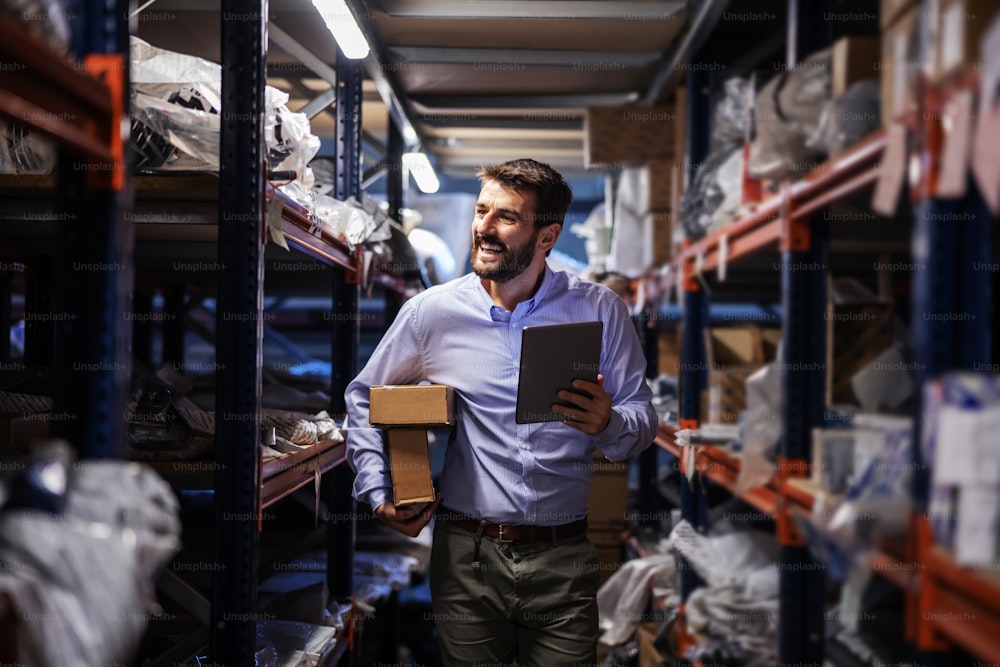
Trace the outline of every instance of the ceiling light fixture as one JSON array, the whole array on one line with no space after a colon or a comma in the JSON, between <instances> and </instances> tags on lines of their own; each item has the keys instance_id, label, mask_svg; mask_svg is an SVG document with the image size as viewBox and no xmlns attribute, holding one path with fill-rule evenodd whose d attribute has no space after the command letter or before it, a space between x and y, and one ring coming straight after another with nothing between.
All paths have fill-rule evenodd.
<instances>
[{"instance_id":1,"label":"ceiling light fixture","mask_svg":"<svg viewBox=\"0 0 1000 667\"><path fill-rule=\"evenodd\" d=\"M343 55L349 59L355 60L364 58L369 54L370 48L365 36L344 0L311 0L336 41Z\"/></svg>"},{"instance_id":2,"label":"ceiling light fixture","mask_svg":"<svg viewBox=\"0 0 1000 667\"><path fill-rule=\"evenodd\" d=\"M403 164L408 173L412 175L418 187L423 193L428 194L436 193L440 187L440 183L428 158L423 152L409 152L402 155Z\"/></svg>"}]
</instances>

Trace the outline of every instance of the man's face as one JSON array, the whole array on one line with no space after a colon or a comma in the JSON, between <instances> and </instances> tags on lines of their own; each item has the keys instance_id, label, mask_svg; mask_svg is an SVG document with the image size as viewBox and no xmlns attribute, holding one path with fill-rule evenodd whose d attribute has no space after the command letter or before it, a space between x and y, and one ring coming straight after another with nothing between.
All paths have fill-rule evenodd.
<instances>
[{"instance_id":1,"label":"man's face","mask_svg":"<svg viewBox=\"0 0 1000 667\"><path fill-rule=\"evenodd\" d=\"M538 232L534 224L535 198L532 193L521 193L503 187L495 181L487 181L483 186L476 204L476 211L472 231L471 263L473 271L481 278L501 283L511 281L529 268L536 256Z\"/></svg>"}]
</instances>

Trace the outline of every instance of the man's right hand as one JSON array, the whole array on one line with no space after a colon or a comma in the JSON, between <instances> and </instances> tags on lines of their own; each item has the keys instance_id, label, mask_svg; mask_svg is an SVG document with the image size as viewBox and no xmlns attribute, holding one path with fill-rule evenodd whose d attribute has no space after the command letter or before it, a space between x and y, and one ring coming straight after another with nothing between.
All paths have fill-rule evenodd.
<instances>
[{"instance_id":1,"label":"man's right hand","mask_svg":"<svg viewBox=\"0 0 1000 667\"><path fill-rule=\"evenodd\" d=\"M374 511L375 516L384 523L400 533L410 537L416 537L429 522L441 501L440 495L434 502L426 506L422 511L418 512L413 509L406 507L397 508L394 504L386 502L377 507Z\"/></svg>"}]
</instances>

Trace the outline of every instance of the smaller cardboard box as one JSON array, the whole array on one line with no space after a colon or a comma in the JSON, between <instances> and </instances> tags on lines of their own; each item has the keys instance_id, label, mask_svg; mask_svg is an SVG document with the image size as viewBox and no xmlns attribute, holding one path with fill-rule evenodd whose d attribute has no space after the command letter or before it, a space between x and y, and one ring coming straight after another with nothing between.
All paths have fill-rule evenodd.
<instances>
[{"instance_id":1,"label":"smaller cardboard box","mask_svg":"<svg viewBox=\"0 0 1000 667\"><path fill-rule=\"evenodd\" d=\"M674 152L674 134L676 115L673 106L630 105L626 106L594 107L587 108L584 119L584 151L586 168L607 168L620 169L627 166L641 166L647 159L673 156Z\"/></svg>"},{"instance_id":2,"label":"smaller cardboard box","mask_svg":"<svg viewBox=\"0 0 1000 667\"><path fill-rule=\"evenodd\" d=\"M875 302L858 304L829 304L826 317L827 321L827 403L833 405L861 405L852 385L852 380L857 373L870 364L893 343L893 313L891 304Z\"/></svg>"},{"instance_id":3,"label":"smaller cardboard box","mask_svg":"<svg viewBox=\"0 0 1000 667\"><path fill-rule=\"evenodd\" d=\"M861 37L853 36L839 39L833 46L832 77L832 96L836 98L842 94L854 83L867 79L879 80L881 64L881 46L879 37Z\"/></svg>"},{"instance_id":4,"label":"smaller cardboard box","mask_svg":"<svg viewBox=\"0 0 1000 667\"><path fill-rule=\"evenodd\" d=\"M628 479L629 461L608 461L597 449L592 459L593 471L588 508L588 524L592 530L613 531L622 531L625 527L628 509L629 491Z\"/></svg>"},{"instance_id":5,"label":"smaller cardboard box","mask_svg":"<svg viewBox=\"0 0 1000 667\"><path fill-rule=\"evenodd\" d=\"M392 478L395 506L411 504L433 502L436 497L432 479L427 432L421 429L394 428L387 431L390 466L390 473Z\"/></svg>"},{"instance_id":6,"label":"smaller cardboard box","mask_svg":"<svg viewBox=\"0 0 1000 667\"><path fill-rule=\"evenodd\" d=\"M880 7L880 27L884 30L893 24L898 17L906 10L920 6L920 0L881 0Z\"/></svg>"},{"instance_id":7,"label":"smaller cardboard box","mask_svg":"<svg viewBox=\"0 0 1000 667\"><path fill-rule=\"evenodd\" d=\"M920 10L918 6L906 11L890 26L883 31L882 39L881 88L881 112L884 127L888 127L900 118L917 111L917 82L920 73L919 38Z\"/></svg>"},{"instance_id":8,"label":"smaller cardboard box","mask_svg":"<svg viewBox=\"0 0 1000 667\"><path fill-rule=\"evenodd\" d=\"M661 667L667 664L666 659L655 647L654 642L661 623L654 622L643 622L637 627L638 657L638 667Z\"/></svg>"},{"instance_id":9,"label":"smaller cardboard box","mask_svg":"<svg viewBox=\"0 0 1000 667\"><path fill-rule=\"evenodd\" d=\"M980 57L980 47L982 39L993 24L993 20L1000 12L1000 4L995 0L939 0L938 7L939 14L934 24L937 28L933 49L930 59L932 70L932 80L937 84L944 84L964 72L981 67Z\"/></svg>"},{"instance_id":10,"label":"smaller cardboard box","mask_svg":"<svg viewBox=\"0 0 1000 667\"><path fill-rule=\"evenodd\" d=\"M381 428L454 426L454 394L452 388L444 385L427 384L425 385L398 385L372 386L370 392L370 407L369 422L371 426Z\"/></svg>"}]
</instances>

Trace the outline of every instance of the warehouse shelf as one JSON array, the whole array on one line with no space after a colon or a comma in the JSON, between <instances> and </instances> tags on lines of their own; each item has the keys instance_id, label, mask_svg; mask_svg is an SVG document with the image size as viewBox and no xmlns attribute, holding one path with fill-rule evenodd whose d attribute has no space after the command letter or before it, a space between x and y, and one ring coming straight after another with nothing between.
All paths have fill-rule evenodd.
<instances>
[{"instance_id":1,"label":"warehouse shelf","mask_svg":"<svg viewBox=\"0 0 1000 667\"><path fill-rule=\"evenodd\" d=\"M0 60L6 64L0 74L0 87L5 93L0 99L0 113L54 140L77 156L95 162L111 165L120 173L124 164L121 137L116 131L122 115L121 101L115 94L121 92L124 73L121 60L114 56L95 56L81 64L71 62L28 34L24 28L6 17L0 17ZM89 72L106 71L109 78L104 82ZM105 66L111 61L118 63L117 69Z\"/></svg>"},{"instance_id":2,"label":"warehouse shelf","mask_svg":"<svg viewBox=\"0 0 1000 667\"><path fill-rule=\"evenodd\" d=\"M322 440L299 451L261 462L259 469L259 495L262 509L266 508L308 484L314 483L317 475L322 475L347 461L344 443L333 440ZM212 461L202 460L147 460L142 462L155 470L176 488L190 490L208 490L214 488L214 465Z\"/></svg>"},{"instance_id":3,"label":"warehouse shelf","mask_svg":"<svg viewBox=\"0 0 1000 667\"><path fill-rule=\"evenodd\" d=\"M790 221L806 219L834 203L861 192L875 183L881 172L881 159L888 142L886 131L879 130L855 146L827 161L805 176L758 204L748 213L685 248L678 256L675 261L686 275L718 268L723 261L732 264L765 250L778 251L784 240L789 240Z\"/></svg>"},{"instance_id":4,"label":"warehouse shelf","mask_svg":"<svg viewBox=\"0 0 1000 667\"><path fill-rule=\"evenodd\" d=\"M923 635L933 641L943 637L986 663L1000 663L1000 644L996 641L1000 633L1000 575L995 571L978 570L959 565L952 554L942 548L929 545L923 550L920 606L922 621L928 626L922 629Z\"/></svg>"}]
</instances>

